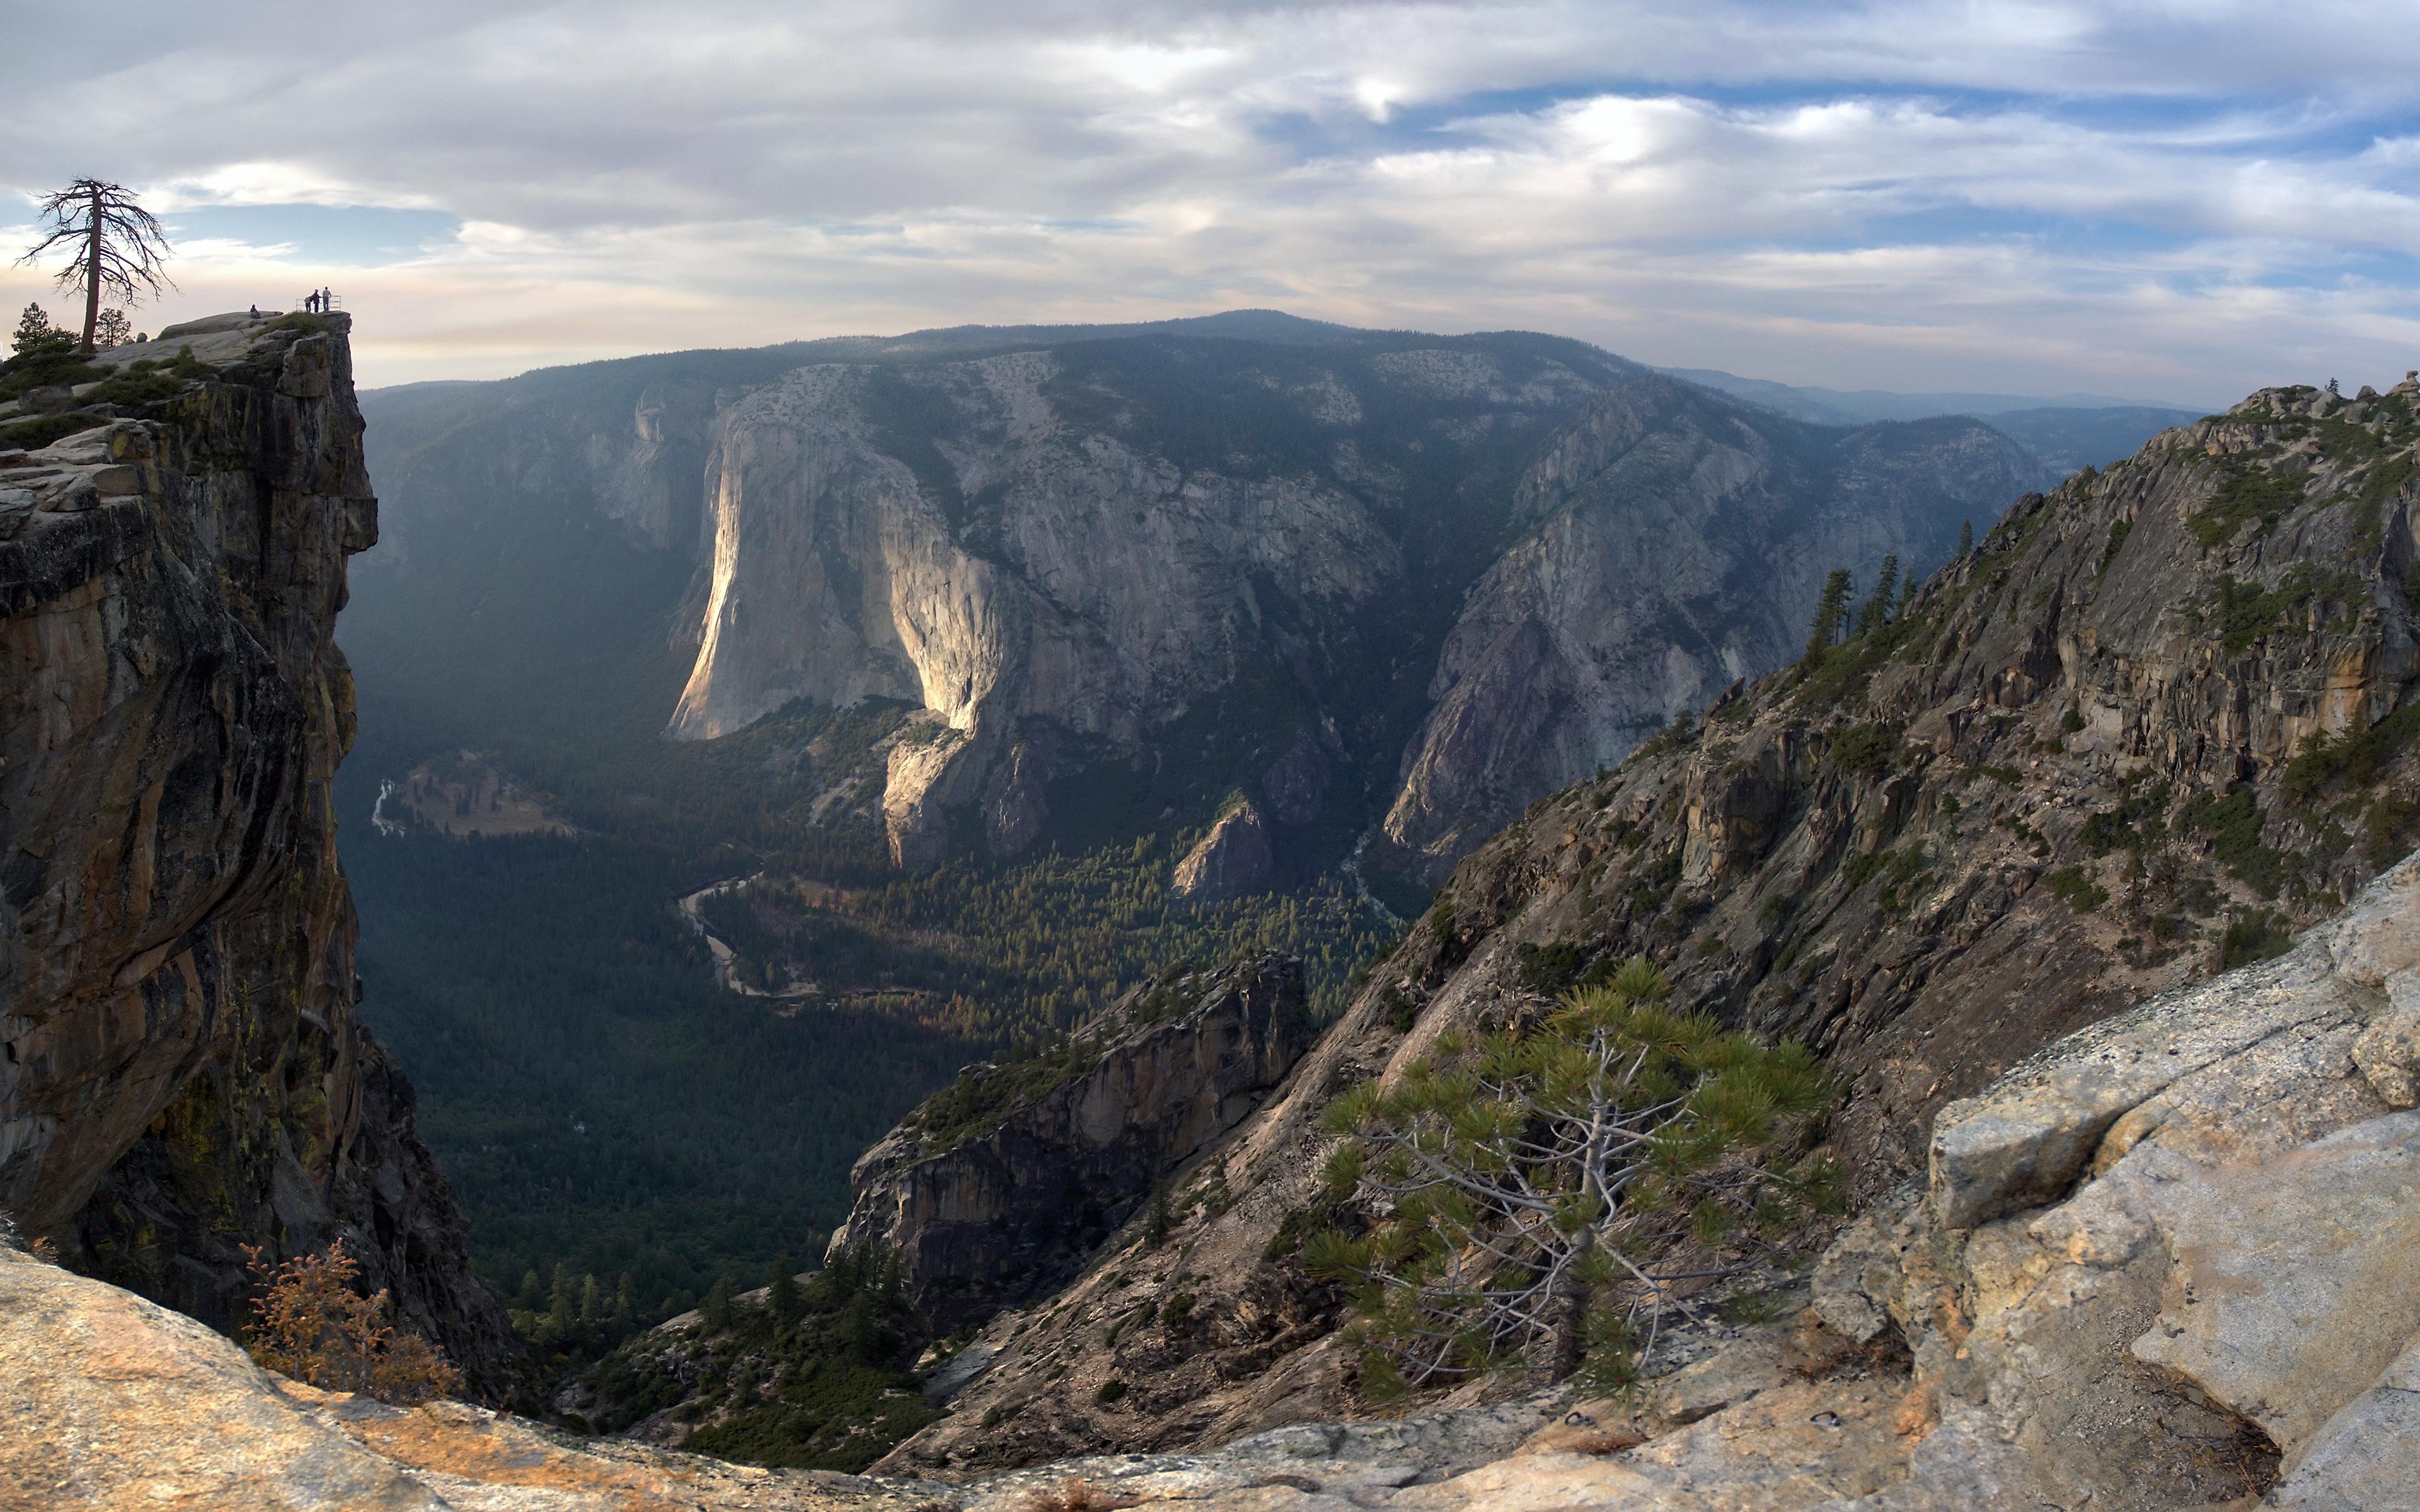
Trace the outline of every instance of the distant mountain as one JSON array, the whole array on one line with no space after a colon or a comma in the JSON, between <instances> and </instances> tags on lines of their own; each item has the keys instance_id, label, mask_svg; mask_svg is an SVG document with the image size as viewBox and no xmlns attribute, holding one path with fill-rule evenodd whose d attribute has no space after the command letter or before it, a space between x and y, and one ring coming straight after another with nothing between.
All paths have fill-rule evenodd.
<instances>
[{"instance_id":1,"label":"distant mountain","mask_svg":"<svg viewBox=\"0 0 2420 1512\"><path fill-rule=\"evenodd\" d=\"M857 794L902 863L1103 840L1206 820L1238 788L1277 819L1279 879L1315 876L1373 833L1376 861L1421 888L1531 799L1616 760L1667 719L1792 653L1828 567L1939 562L1965 519L1993 517L2040 471L2018 444L1971 420L1825 429L1660 376L1579 342L1516 332L1458 337L1369 332L1246 311L1126 328L972 328L585 364L489 384L410 387L365 395L388 537L358 568L345 640L365 685L417 701L451 743L479 747L494 733L460 729L469 709L560 731L651 721L683 740L724 736L799 700L837 707L872 695L928 710L926 733L891 752L884 788ZM689 656L685 691L610 667L612 646Z\"/></svg>"},{"instance_id":2,"label":"distant mountain","mask_svg":"<svg viewBox=\"0 0 2420 1512\"><path fill-rule=\"evenodd\" d=\"M2036 486L2047 489L2086 466L2102 466L2130 456L2152 435L2199 419L2201 410L2086 393L2071 393L2049 397L1957 392L1904 393L1875 390L1849 391L1788 385L1709 369L1666 368L1658 370L1815 424L1854 426L1880 422L1905 422L1954 414L1981 418L2025 447L2040 461Z\"/></svg>"},{"instance_id":3,"label":"distant mountain","mask_svg":"<svg viewBox=\"0 0 2420 1512\"><path fill-rule=\"evenodd\" d=\"M1711 369L1667 367L1656 371L1736 395L1816 424L1854 424L1884 421L1908 421L1947 414L1963 414L1988 419L2011 412L2049 409L2159 410L2196 418L2206 411L2149 401L2080 393L2053 395L2022 395L1969 392L1905 393L1878 390L1845 391L1817 386L1794 386Z\"/></svg>"}]
</instances>

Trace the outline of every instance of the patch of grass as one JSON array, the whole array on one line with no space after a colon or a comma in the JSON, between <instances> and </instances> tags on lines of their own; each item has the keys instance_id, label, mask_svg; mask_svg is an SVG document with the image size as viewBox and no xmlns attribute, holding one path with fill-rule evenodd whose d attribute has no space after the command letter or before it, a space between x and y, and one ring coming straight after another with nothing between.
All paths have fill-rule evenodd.
<instances>
[{"instance_id":1,"label":"patch of grass","mask_svg":"<svg viewBox=\"0 0 2420 1512\"><path fill-rule=\"evenodd\" d=\"M2094 913L2108 901L2108 892L2088 878L2080 865L2072 864L2055 869L2044 876L2044 884L2076 914Z\"/></svg>"},{"instance_id":2,"label":"patch of grass","mask_svg":"<svg viewBox=\"0 0 2420 1512\"><path fill-rule=\"evenodd\" d=\"M2291 947L2291 935L2287 918L2281 914L2257 909L2236 915L2229 922L2220 941L2220 968L2228 970L2280 955Z\"/></svg>"},{"instance_id":3,"label":"patch of grass","mask_svg":"<svg viewBox=\"0 0 2420 1512\"><path fill-rule=\"evenodd\" d=\"M37 450L46 447L66 437L107 424L108 417L85 413L43 416L0 427L0 448Z\"/></svg>"},{"instance_id":4,"label":"patch of grass","mask_svg":"<svg viewBox=\"0 0 2420 1512\"><path fill-rule=\"evenodd\" d=\"M290 331L304 334L321 334L333 330L332 322L324 316L308 312L294 312L264 324L255 330L255 335L263 335L281 331Z\"/></svg>"},{"instance_id":5,"label":"patch of grass","mask_svg":"<svg viewBox=\"0 0 2420 1512\"><path fill-rule=\"evenodd\" d=\"M2213 853L2223 867L2264 899L2274 899L2290 872L2293 857L2260 841L2265 816L2250 785L2237 787L2223 798L2205 794L2187 803L2179 817L2187 826L2211 835Z\"/></svg>"},{"instance_id":6,"label":"patch of grass","mask_svg":"<svg viewBox=\"0 0 2420 1512\"><path fill-rule=\"evenodd\" d=\"M2257 471L2233 472L2214 493L2209 504L2189 518L2188 525L2199 545L2208 549L2230 541L2247 521L2259 520L2262 534L2303 501L2304 489L2303 480Z\"/></svg>"},{"instance_id":7,"label":"patch of grass","mask_svg":"<svg viewBox=\"0 0 2420 1512\"><path fill-rule=\"evenodd\" d=\"M1827 754L1832 764L1846 770L1874 777L1888 772L1899 750L1901 731L1897 725L1880 721L1847 727L1833 735Z\"/></svg>"}]
</instances>

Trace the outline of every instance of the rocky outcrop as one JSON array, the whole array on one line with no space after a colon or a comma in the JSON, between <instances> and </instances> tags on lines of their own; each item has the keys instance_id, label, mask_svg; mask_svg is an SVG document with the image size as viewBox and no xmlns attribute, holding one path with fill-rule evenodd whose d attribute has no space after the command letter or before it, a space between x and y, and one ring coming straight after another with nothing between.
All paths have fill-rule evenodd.
<instances>
[{"instance_id":1,"label":"rocky outcrop","mask_svg":"<svg viewBox=\"0 0 2420 1512\"><path fill-rule=\"evenodd\" d=\"M239 316L164 334L148 354L191 346L216 369L121 417L35 453L0 456L0 1204L77 1265L229 1330L246 1316L243 1243L287 1255L347 1235L371 1283L392 1288L404 1317L486 1381L512 1350L502 1311L467 1273L461 1214L413 1130L411 1089L355 1015L354 917L336 856L329 783L352 736L352 685L331 634L346 594L346 558L376 539L376 506L362 459L344 318L260 326Z\"/></svg>"},{"instance_id":2,"label":"rocky outcrop","mask_svg":"<svg viewBox=\"0 0 2420 1512\"><path fill-rule=\"evenodd\" d=\"M1170 889L1174 896L1196 901L1213 901L1238 896L1259 887L1267 880L1273 866L1268 829L1257 808L1246 799L1222 813L1210 829L1178 863L1171 875Z\"/></svg>"},{"instance_id":3,"label":"rocky outcrop","mask_svg":"<svg viewBox=\"0 0 2420 1512\"><path fill-rule=\"evenodd\" d=\"M1049 353L1028 352L914 372L837 365L802 369L722 415L707 488L714 523L711 579L697 664L671 724L675 736L708 737L736 730L797 697L843 705L870 695L906 700L938 714L948 736L894 755L884 806L895 860L909 866L937 860L947 841L943 812L1008 788L1032 792L1046 776L1039 748L1016 738L1027 721L1123 750L1237 675L1239 660L1269 654L1268 616L1320 623L1349 613L1398 573L1399 553L1363 501L1328 480L1192 473L1111 432L1074 432L1049 397L1064 369ZM1017 849L1040 831L1013 797L988 835L996 849ZM929 420L905 438L881 424L899 405L913 402ZM919 447L946 466L910 467Z\"/></svg>"},{"instance_id":4,"label":"rocky outcrop","mask_svg":"<svg viewBox=\"0 0 2420 1512\"><path fill-rule=\"evenodd\" d=\"M114 1512L132 1505L166 1505L200 1512L422 1512L506 1506L524 1512L902 1512L935 1506L934 1489L806 1471L768 1471L614 1442L587 1445L534 1423L447 1400L406 1412L349 1394L322 1392L261 1371L224 1336L124 1291L0 1248L0 1394L11 1429L0 1438L0 1507L11 1512Z\"/></svg>"},{"instance_id":5,"label":"rocky outcrop","mask_svg":"<svg viewBox=\"0 0 2420 1512\"><path fill-rule=\"evenodd\" d=\"M1644 953L1667 965L1683 1002L1769 1033L1803 1035L1827 1052L1848 1093L1832 1135L1870 1201L1923 1173L1934 1115L2066 1033L2281 948L2293 926L2323 919L2411 841L2420 793L2414 759L2414 624L2404 568L2414 559L2410 393L2371 404L2355 437L2316 391L2276 391L2149 446L2133 461L2022 501L1973 553L1936 573L1891 628L1723 698L1698 726L1657 738L1622 768L1548 799L1472 856L1272 1103L1206 1154L1228 1173L1217 1203L1180 1189L1178 1243L1154 1252L1128 1232L1047 1308L1060 1329L1039 1343L1032 1313L997 1319L977 1344L990 1352L952 1419L908 1440L891 1462L954 1475L1107 1449L1187 1449L1343 1410L1347 1363L1331 1339L1340 1299L1303 1274L1293 1251L1321 1213L1319 1110L1337 1088L1396 1072L1444 1032L1533 1013L1596 965ZM2420 1019L2381 1014L2351 1041L2398 1098ZM2054 1160L2029 1151L2011 1169L2051 1173L2009 1203L2051 1201L2102 1135L2088 1129ZM1196 1298L1181 1330L1112 1325L1183 1294ZM2226 501L2250 494L2275 502L2229 522ZM1092 1398L1111 1379L1132 1387L1113 1407ZM1013 1429L971 1429L995 1406Z\"/></svg>"},{"instance_id":6,"label":"rocky outcrop","mask_svg":"<svg viewBox=\"0 0 2420 1512\"><path fill-rule=\"evenodd\" d=\"M1829 1053L1857 1087L1841 1132L1874 1193L1918 1170L1931 1114L2058 1035L2230 963L2276 949L2290 927L2323 917L2411 841L2413 715L2400 713L2420 685L2420 631L2405 570L2414 553L2412 392L2366 406L2358 426L2315 390L2265 391L2230 413L2159 438L2133 460L2022 501L1971 555L1935 575L1897 622L1718 704L1694 728L1653 743L1621 771L1544 802L1466 864L1392 977L1407 994L1463 980L1501 992L1552 992L1593 962L1638 952L1670 960L1689 1001L1768 1033L1799 1035Z\"/></svg>"},{"instance_id":7,"label":"rocky outcrop","mask_svg":"<svg viewBox=\"0 0 2420 1512\"><path fill-rule=\"evenodd\" d=\"M2420 858L2398 865L2284 957L2165 995L2052 1046L1986 1091L1944 1109L1933 1131L1929 1185L1898 1193L1842 1234L1814 1269L1809 1304L1794 1320L1742 1330L1628 1401L1586 1401L1570 1390L1386 1425L1300 1424L1198 1452L1064 1459L968 1485L966 1504L984 1512L1083 1479L1102 1500L1179 1500L1210 1512L1264 1507L1274 1485L1303 1511L1380 1506L1439 1512L1581 1506L1663 1512L1913 1512L1984 1506L2404 1508L2420 1478L2420 1114L2401 1110L2352 1049L2420 995Z\"/></svg>"},{"instance_id":8,"label":"rocky outcrop","mask_svg":"<svg viewBox=\"0 0 2420 1512\"><path fill-rule=\"evenodd\" d=\"M1311 1038L1300 962L1266 957L1223 969L1147 981L1039 1060L974 1068L925 1103L860 1160L852 1172L853 1207L830 1242L833 1254L865 1243L896 1254L918 1308L943 1333L1065 1283L1100 1242L1146 1204L1157 1181L1253 1111L1294 1066Z\"/></svg>"}]
</instances>

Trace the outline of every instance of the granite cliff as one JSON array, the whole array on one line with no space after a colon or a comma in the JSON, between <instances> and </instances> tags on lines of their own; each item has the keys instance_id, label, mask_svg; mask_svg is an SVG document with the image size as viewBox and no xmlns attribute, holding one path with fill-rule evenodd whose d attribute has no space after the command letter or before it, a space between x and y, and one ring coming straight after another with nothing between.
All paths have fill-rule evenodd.
<instances>
[{"instance_id":1,"label":"granite cliff","mask_svg":"<svg viewBox=\"0 0 2420 1512\"><path fill-rule=\"evenodd\" d=\"M1448 1029L1507 1021L1633 953L1665 962L1685 1005L1823 1050L1848 1091L1831 1135L1869 1203L1923 1173L1936 1116L2061 1035L2283 949L2294 930L2329 917L2412 841L2415 818L2415 469L2420 388L2348 401L2307 389L2263 391L2231 411L2157 437L2130 461L2021 500L1973 549L1820 656L1725 694L1701 717L1652 739L1621 768L1556 794L1461 863L1436 903L1264 1109L1205 1152L1173 1201L1181 1221L1161 1249L1122 1233L1075 1284L1037 1310L1000 1318L981 1336L988 1369L888 1463L956 1474L1090 1452L1194 1447L1338 1411L1350 1400L1348 1362L1330 1338L1341 1299L1304 1273L1295 1255L1305 1229L1323 1222L1317 1113L1339 1088L1399 1070ZM1151 1318L1180 1293L1195 1298L1180 1330L1107 1327L1119 1317ZM2008 1201L2038 1207L2069 1188L2071 1165ZM1094 1398L1110 1378L1132 1383L1112 1410Z\"/></svg>"},{"instance_id":2,"label":"granite cliff","mask_svg":"<svg viewBox=\"0 0 2420 1512\"><path fill-rule=\"evenodd\" d=\"M356 1016L355 919L336 855L329 783L353 735L352 683L331 635L346 596L346 561L377 534L343 316L265 322L224 316L103 354L110 377L71 393L77 429L40 451L0 453L0 1206L81 1269L230 1330L247 1316L243 1244L288 1255L345 1235L372 1284L392 1289L403 1317L489 1384L514 1350L501 1310L466 1271L464 1224L443 1179L414 1134L412 1089Z\"/></svg>"}]
</instances>

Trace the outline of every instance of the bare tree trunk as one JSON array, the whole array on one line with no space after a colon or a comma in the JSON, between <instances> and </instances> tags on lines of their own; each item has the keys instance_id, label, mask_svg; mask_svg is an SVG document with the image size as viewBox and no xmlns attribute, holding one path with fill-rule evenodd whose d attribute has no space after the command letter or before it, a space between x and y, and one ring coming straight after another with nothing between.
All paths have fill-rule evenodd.
<instances>
[{"instance_id":1,"label":"bare tree trunk","mask_svg":"<svg viewBox=\"0 0 2420 1512\"><path fill-rule=\"evenodd\" d=\"M1552 1330L1543 1362L1546 1379L1552 1382L1566 1380L1577 1371L1584 1358L1586 1345L1585 1327L1589 1298L1589 1288L1575 1278L1566 1280L1548 1306L1548 1315L1552 1319Z\"/></svg>"},{"instance_id":2,"label":"bare tree trunk","mask_svg":"<svg viewBox=\"0 0 2420 1512\"><path fill-rule=\"evenodd\" d=\"M95 353L95 342L101 294L101 271L103 226L101 191L96 186L91 196L89 237L86 256L87 299L80 351L82 356L90 357Z\"/></svg>"}]
</instances>

